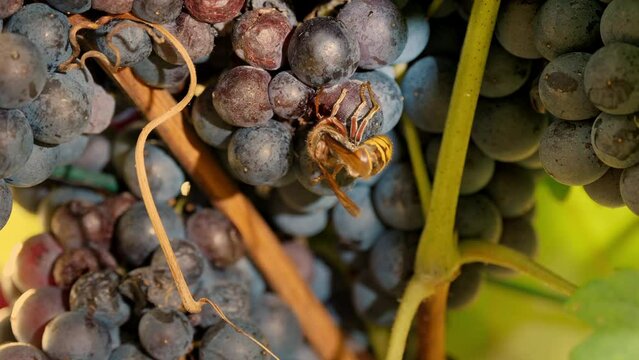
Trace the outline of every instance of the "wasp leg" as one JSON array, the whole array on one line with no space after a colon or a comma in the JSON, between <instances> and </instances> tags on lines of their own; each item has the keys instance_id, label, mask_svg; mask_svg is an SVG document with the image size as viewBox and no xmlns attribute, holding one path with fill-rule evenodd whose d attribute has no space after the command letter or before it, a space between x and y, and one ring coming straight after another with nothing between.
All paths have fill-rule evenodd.
<instances>
[{"instance_id":1,"label":"wasp leg","mask_svg":"<svg viewBox=\"0 0 639 360\"><path fill-rule=\"evenodd\" d=\"M347 130L344 124L335 117L329 117L324 120L330 123L335 127L345 136L347 136Z\"/></svg>"},{"instance_id":2,"label":"wasp leg","mask_svg":"<svg viewBox=\"0 0 639 360\"><path fill-rule=\"evenodd\" d=\"M360 85L360 103L353 114L350 120L350 131L349 138L354 139L357 133L358 128L357 119L360 113L367 104L365 96L365 84Z\"/></svg>"},{"instance_id":3,"label":"wasp leg","mask_svg":"<svg viewBox=\"0 0 639 360\"><path fill-rule=\"evenodd\" d=\"M318 119L320 119L319 107L320 103L320 97L323 92L323 87L320 87L320 88L317 92L314 99L315 114Z\"/></svg>"},{"instance_id":4,"label":"wasp leg","mask_svg":"<svg viewBox=\"0 0 639 360\"><path fill-rule=\"evenodd\" d=\"M334 104L332 108L332 110L330 116L332 118L336 116L339 109L347 94L347 89L342 89L340 95L337 100Z\"/></svg>"},{"instance_id":5,"label":"wasp leg","mask_svg":"<svg viewBox=\"0 0 639 360\"><path fill-rule=\"evenodd\" d=\"M358 143L361 142L364 132L369 122L373 117L380 109L380 106L375 99L373 91L369 82L367 82L365 86L367 87L369 94L370 99L373 106L372 108L364 118L361 122L358 130L354 140Z\"/></svg>"}]
</instances>

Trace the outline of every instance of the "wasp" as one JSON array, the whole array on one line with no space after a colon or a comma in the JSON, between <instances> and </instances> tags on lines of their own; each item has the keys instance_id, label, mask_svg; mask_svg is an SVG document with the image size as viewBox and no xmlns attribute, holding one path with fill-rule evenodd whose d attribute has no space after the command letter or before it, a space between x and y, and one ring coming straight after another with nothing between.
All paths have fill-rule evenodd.
<instances>
[{"instance_id":1,"label":"wasp","mask_svg":"<svg viewBox=\"0 0 639 360\"><path fill-rule=\"evenodd\" d=\"M360 211L357 205L346 194L337 183L337 176L343 171L352 178L368 178L381 172L389 162L392 156L393 146L391 141L386 135L376 135L362 142L362 138L369 123L376 113L381 109L375 98L370 83L366 82L360 86L360 103L350 118L350 129L348 130L343 122L337 118L338 111L347 94L348 90L344 88L337 100L333 105L329 116L322 116L319 111L319 93L315 98L315 112L318 122L309 133L307 139L307 149L310 157L319 168L321 175L313 179L313 183L325 180L340 202L351 215L358 216ZM358 118L368 103L366 99L366 93L368 93L372 106L366 115L358 122Z\"/></svg>"}]
</instances>

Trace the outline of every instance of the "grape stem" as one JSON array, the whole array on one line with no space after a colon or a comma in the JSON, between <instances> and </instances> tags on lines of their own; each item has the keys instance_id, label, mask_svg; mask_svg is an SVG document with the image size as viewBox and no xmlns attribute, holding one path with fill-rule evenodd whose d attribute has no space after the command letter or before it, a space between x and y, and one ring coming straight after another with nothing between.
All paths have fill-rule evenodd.
<instances>
[{"instance_id":1,"label":"grape stem","mask_svg":"<svg viewBox=\"0 0 639 360\"><path fill-rule=\"evenodd\" d=\"M501 245L477 240L466 240L459 244L459 248L462 263L480 262L505 267L528 275L540 281L561 294L568 296L572 295L577 287L573 284L554 273L536 262L529 257L517 251Z\"/></svg>"}]
</instances>

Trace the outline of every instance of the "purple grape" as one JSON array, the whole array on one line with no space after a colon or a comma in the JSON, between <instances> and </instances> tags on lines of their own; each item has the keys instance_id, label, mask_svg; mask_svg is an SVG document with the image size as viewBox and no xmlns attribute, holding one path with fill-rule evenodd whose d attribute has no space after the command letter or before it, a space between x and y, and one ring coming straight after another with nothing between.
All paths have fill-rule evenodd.
<instances>
[{"instance_id":1,"label":"purple grape","mask_svg":"<svg viewBox=\"0 0 639 360\"><path fill-rule=\"evenodd\" d=\"M63 62L67 60L71 55L72 50L69 41L69 33L71 26L66 16L62 13L53 9L45 4L37 3L27 5L23 7L9 19L5 26L5 31L26 36L40 51L43 56L49 71L52 72Z\"/></svg>"},{"instance_id":2,"label":"purple grape","mask_svg":"<svg viewBox=\"0 0 639 360\"><path fill-rule=\"evenodd\" d=\"M394 79L379 71L371 71L367 72L358 72L353 75L352 79L364 82L370 82L372 88L378 99L382 110L383 120L382 124L378 132L384 134L392 130L399 122L403 109L403 99L400 87Z\"/></svg>"},{"instance_id":3,"label":"purple grape","mask_svg":"<svg viewBox=\"0 0 639 360\"><path fill-rule=\"evenodd\" d=\"M174 65L167 62L154 53L152 53L149 57L140 61L132 66L133 73L142 82L151 87L165 89L169 89L175 87L179 87L190 74L186 65Z\"/></svg>"},{"instance_id":4,"label":"purple grape","mask_svg":"<svg viewBox=\"0 0 639 360\"><path fill-rule=\"evenodd\" d=\"M235 23L232 38L232 42L234 50L237 56L251 65L268 70L275 70L281 67L284 60L285 43L292 28L287 17L277 9L267 8L246 11Z\"/></svg>"},{"instance_id":5,"label":"purple grape","mask_svg":"<svg viewBox=\"0 0 639 360\"><path fill-rule=\"evenodd\" d=\"M390 295L396 296L400 296L404 289L413 269L414 261L418 238L412 234L395 230L388 230L383 233L375 242L369 254L368 263L368 267L370 274L378 286Z\"/></svg>"},{"instance_id":6,"label":"purple grape","mask_svg":"<svg viewBox=\"0 0 639 360\"><path fill-rule=\"evenodd\" d=\"M411 166L406 163L401 164L394 164L384 171L382 176L373 191L372 198L375 210L382 222L391 227L401 230L417 230L424 226L424 218Z\"/></svg>"},{"instance_id":7,"label":"purple grape","mask_svg":"<svg viewBox=\"0 0 639 360\"><path fill-rule=\"evenodd\" d=\"M479 264L470 264L462 266L460 275L456 279L452 281L449 288L447 306L453 309L458 309L470 304L477 296L480 288L482 275L481 270L482 266Z\"/></svg>"},{"instance_id":8,"label":"purple grape","mask_svg":"<svg viewBox=\"0 0 639 360\"><path fill-rule=\"evenodd\" d=\"M52 319L66 311L66 294L62 289L55 287L44 287L37 289L30 289L21 295L15 303L11 312L11 326L13 333L18 341L41 347L43 334L45 327Z\"/></svg>"},{"instance_id":9,"label":"purple grape","mask_svg":"<svg viewBox=\"0 0 639 360\"><path fill-rule=\"evenodd\" d=\"M69 13L83 13L87 11L91 8L91 0L47 0L47 2L53 7L62 12Z\"/></svg>"},{"instance_id":10,"label":"purple grape","mask_svg":"<svg viewBox=\"0 0 639 360\"><path fill-rule=\"evenodd\" d=\"M43 222L43 227L46 229L50 229L52 216L57 208L74 200L80 200L87 203L96 204L104 200L104 196L93 191L81 188L64 186L54 189L45 196L39 204L37 211Z\"/></svg>"},{"instance_id":11,"label":"purple grape","mask_svg":"<svg viewBox=\"0 0 639 360\"><path fill-rule=\"evenodd\" d=\"M314 269L314 259L313 254L309 246L299 241L289 241L282 245L283 249L293 262L298 272L304 280L305 282L310 283L313 277Z\"/></svg>"},{"instance_id":12,"label":"purple grape","mask_svg":"<svg viewBox=\"0 0 639 360\"><path fill-rule=\"evenodd\" d=\"M200 360L228 360L235 359L258 360L266 360L267 356L265 352L252 341L245 336L239 333L225 323L220 323L209 328L203 336L201 346L199 350L199 356ZM245 320L237 319L231 319L235 324L260 342L264 342L264 337L255 325Z\"/></svg>"},{"instance_id":13,"label":"purple grape","mask_svg":"<svg viewBox=\"0 0 639 360\"><path fill-rule=\"evenodd\" d=\"M521 216L533 208L535 202L534 191L535 184L531 172L518 166L501 163L497 166L493 177L486 188L486 192L491 198L501 214L505 218L509 218Z\"/></svg>"},{"instance_id":14,"label":"purple grape","mask_svg":"<svg viewBox=\"0 0 639 360\"><path fill-rule=\"evenodd\" d=\"M85 311L70 311L59 315L49 322L45 328L42 343L43 350L54 360L73 359L100 360L108 358L111 351L111 337L107 328Z\"/></svg>"},{"instance_id":15,"label":"purple grape","mask_svg":"<svg viewBox=\"0 0 639 360\"><path fill-rule=\"evenodd\" d=\"M17 255L15 264L16 268L12 276L16 286L23 292L31 288L39 288L53 285L52 269L54 263L58 256L62 254L62 248L50 234L46 233L31 237L24 242Z\"/></svg>"},{"instance_id":16,"label":"purple grape","mask_svg":"<svg viewBox=\"0 0 639 360\"><path fill-rule=\"evenodd\" d=\"M33 134L30 126L26 118L22 112L18 110L0 110L0 178L7 177L24 166L29 158L33 148Z\"/></svg>"},{"instance_id":17,"label":"purple grape","mask_svg":"<svg viewBox=\"0 0 639 360\"><path fill-rule=\"evenodd\" d=\"M166 309L183 310L182 302L171 274L169 270L162 268L159 269L148 266L138 268L129 272L119 286L119 292L127 298L133 301L135 307L134 311L137 315L146 307L152 305ZM197 286L190 286L190 290L194 292L198 289Z\"/></svg>"},{"instance_id":18,"label":"purple grape","mask_svg":"<svg viewBox=\"0 0 639 360\"><path fill-rule=\"evenodd\" d=\"M96 31L96 43L98 50L104 54L114 64L116 60L115 52L109 47L107 38L109 33L113 31L117 31L117 33L111 37L112 43L118 50L120 54L120 66L132 66L146 59L152 53L152 41L148 34L141 28L131 26L134 22L127 20L118 20L110 22ZM143 2L145 0L136 0L133 4Z\"/></svg>"},{"instance_id":19,"label":"purple grape","mask_svg":"<svg viewBox=\"0 0 639 360\"><path fill-rule=\"evenodd\" d=\"M219 79L212 96L213 103L217 112L223 120L232 125L243 127L250 127L266 124L273 115L273 111L270 104L268 96L268 87L271 77L265 70L249 66L237 66L222 74Z\"/></svg>"},{"instance_id":20,"label":"purple grape","mask_svg":"<svg viewBox=\"0 0 639 360\"><path fill-rule=\"evenodd\" d=\"M405 17L407 28L406 44L400 55L394 62L394 64L408 63L418 58L420 54L424 51L429 41L430 35L430 28L425 11L418 5L414 3L402 9L402 13Z\"/></svg>"},{"instance_id":21,"label":"purple grape","mask_svg":"<svg viewBox=\"0 0 639 360\"><path fill-rule=\"evenodd\" d=\"M303 341L303 335L302 330L298 321L294 314L286 304L278 297L271 293L263 295L261 303L256 306L253 316L255 323L267 341L270 350L277 354L290 354L294 353L295 349L302 345Z\"/></svg>"},{"instance_id":22,"label":"purple grape","mask_svg":"<svg viewBox=\"0 0 639 360\"><path fill-rule=\"evenodd\" d=\"M290 71L283 71L276 74L269 83L268 91L270 103L275 114L280 117L289 120L295 120L307 116L310 109L309 105L311 97L314 95L314 90L294 77Z\"/></svg>"},{"instance_id":23,"label":"purple grape","mask_svg":"<svg viewBox=\"0 0 639 360\"><path fill-rule=\"evenodd\" d=\"M23 0L7 0L0 3L0 20L8 17L12 15L20 9L23 5Z\"/></svg>"},{"instance_id":24,"label":"purple grape","mask_svg":"<svg viewBox=\"0 0 639 360\"><path fill-rule=\"evenodd\" d=\"M12 210L13 199L11 191L4 181L0 179L0 230L6 225L10 217Z\"/></svg>"},{"instance_id":25,"label":"purple grape","mask_svg":"<svg viewBox=\"0 0 639 360\"><path fill-rule=\"evenodd\" d=\"M243 240L239 232L227 217L218 210L210 208L201 208L188 218L186 226L187 238L197 244L205 257L218 267L225 267L234 263L244 255L245 251Z\"/></svg>"},{"instance_id":26,"label":"purple grape","mask_svg":"<svg viewBox=\"0 0 639 360\"><path fill-rule=\"evenodd\" d=\"M230 281L211 286L203 286L198 293L199 297L205 297L210 299L220 306L226 316L232 319L241 319L248 320L250 317L251 305L251 296L246 284ZM223 323L221 318L217 314L212 307L207 305L198 316L200 326L205 327L214 326L218 324Z\"/></svg>"},{"instance_id":27,"label":"purple grape","mask_svg":"<svg viewBox=\"0 0 639 360\"><path fill-rule=\"evenodd\" d=\"M231 138L228 149L228 161L234 177L248 184L255 185L270 184L286 175L292 165L293 154L291 130L284 124L274 120L270 120L263 125L247 128L242 128L235 131Z\"/></svg>"},{"instance_id":28,"label":"purple grape","mask_svg":"<svg viewBox=\"0 0 639 360\"><path fill-rule=\"evenodd\" d=\"M491 98L502 97L512 94L525 84L531 73L532 65L532 61L516 57L508 52L501 46L494 41L491 45L481 86L480 95Z\"/></svg>"},{"instance_id":29,"label":"purple grape","mask_svg":"<svg viewBox=\"0 0 639 360\"><path fill-rule=\"evenodd\" d=\"M94 252L87 248L80 248L67 250L61 255L58 258L54 264L52 274L53 272L54 283L59 287L65 289L69 288L84 274L97 270L99 267L98 259Z\"/></svg>"},{"instance_id":30,"label":"purple grape","mask_svg":"<svg viewBox=\"0 0 639 360\"><path fill-rule=\"evenodd\" d=\"M195 244L182 240L174 240L171 245L177 259L177 262L185 277L186 281L190 284L195 284L199 281L203 274L205 266L205 258ZM161 249L158 248L154 253L152 258L151 265L154 269L164 269L169 270L168 264L164 254Z\"/></svg>"},{"instance_id":31,"label":"purple grape","mask_svg":"<svg viewBox=\"0 0 639 360\"><path fill-rule=\"evenodd\" d=\"M333 281L333 277L331 268L327 264L321 260L315 259L313 263L313 275L312 280L310 284L312 290L314 294L319 300L323 302L327 302L330 298L332 293Z\"/></svg>"},{"instance_id":32,"label":"purple grape","mask_svg":"<svg viewBox=\"0 0 639 360\"><path fill-rule=\"evenodd\" d=\"M174 20L180 15L183 4L183 0L134 0L133 3L132 10L133 14L144 20L155 23L164 24L169 23Z\"/></svg>"},{"instance_id":33,"label":"purple grape","mask_svg":"<svg viewBox=\"0 0 639 360\"><path fill-rule=\"evenodd\" d=\"M80 84L69 75L54 73L48 80L40 96L22 109L32 128L35 139L43 143L56 145L67 142L82 134L88 123L91 113L91 100Z\"/></svg>"},{"instance_id":34,"label":"purple grape","mask_svg":"<svg viewBox=\"0 0 639 360\"><path fill-rule=\"evenodd\" d=\"M143 315L140 321L138 329L138 333L141 345L154 359L161 360L169 360L176 359L186 354L191 350L194 334L194 330L188 319L183 313L172 310L166 310L158 308L154 308Z\"/></svg>"},{"instance_id":35,"label":"purple grape","mask_svg":"<svg viewBox=\"0 0 639 360\"><path fill-rule=\"evenodd\" d=\"M601 113L594 122L591 134L592 148L599 159L605 164L611 167L618 168L626 168L639 163L639 129L635 121L638 121L638 115L628 115L624 116Z\"/></svg>"},{"instance_id":36,"label":"purple grape","mask_svg":"<svg viewBox=\"0 0 639 360\"><path fill-rule=\"evenodd\" d=\"M68 142L61 144L57 146L59 153L58 160L56 166L64 166L68 165L78 159L82 154L88 145L89 137L81 135L76 137L75 137Z\"/></svg>"},{"instance_id":37,"label":"purple grape","mask_svg":"<svg viewBox=\"0 0 639 360\"><path fill-rule=\"evenodd\" d=\"M500 211L494 202L486 196L482 194L476 194L472 195L459 197L456 215L455 225L460 241L465 239L486 241L488 242L497 243L502 233L502 220Z\"/></svg>"},{"instance_id":38,"label":"purple grape","mask_svg":"<svg viewBox=\"0 0 639 360\"><path fill-rule=\"evenodd\" d=\"M146 144L144 150L144 156L146 168L146 172L149 182L152 195L157 202L165 202L175 197L179 194L180 188L186 179L183 171L172 157L165 151L159 147L151 144ZM137 175L136 170L135 151L130 151L125 160L124 167L124 179L131 192L141 198L141 192Z\"/></svg>"},{"instance_id":39,"label":"purple grape","mask_svg":"<svg viewBox=\"0 0 639 360\"><path fill-rule=\"evenodd\" d=\"M91 115L88 123L83 132L86 134L98 134L103 132L110 125L114 115L116 106L116 101L114 96L104 90L103 86L93 83L93 91Z\"/></svg>"},{"instance_id":40,"label":"purple grape","mask_svg":"<svg viewBox=\"0 0 639 360\"><path fill-rule=\"evenodd\" d=\"M1 345L0 346L0 358L4 359L19 360L50 360L42 351L35 347L31 345L22 343L11 342Z\"/></svg>"},{"instance_id":41,"label":"purple grape","mask_svg":"<svg viewBox=\"0 0 639 360\"><path fill-rule=\"evenodd\" d=\"M92 171L99 172L103 171L104 169L109 163L111 155L111 142L105 136L99 135L88 136L89 141L84 151L78 159L74 160L71 164L78 167Z\"/></svg>"},{"instance_id":42,"label":"purple grape","mask_svg":"<svg viewBox=\"0 0 639 360\"><path fill-rule=\"evenodd\" d=\"M300 80L308 85L315 87L322 86L332 86L351 76L356 70L360 57L360 50L355 35L339 20L328 17L317 17L305 21L296 28L291 38L288 48L287 55L293 74Z\"/></svg>"},{"instance_id":43,"label":"purple grape","mask_svg":"<svg viewBox=\"0 0 639 360\"><path fill-rule=\"evenodd\" d=\"M327 227L329 217L327 210L319 210L312 212L298 212L290 208L278 197L270 201L269 211L272 220L277 228L285 234L295 237L309 237L317 235Z\"/></svg>"},{"instance_id":44,"label":"purple grape","mask_svg":"<svg viewBox=\"0 0 639 360\"><path fill-rule=\"evenodd\" d=\"M370 187L364 186L357 186L347 193L360 209L360 213L358 217L354 217L348 213L342 205L338 204L333 208L331 216L333 227L341 243L346 245L351 248L363 251L369 249L384 230L384 225L374 210L371 191Z\"/></svg>"},{"instance_id":45,"label":"purple grape","mask_svg":"<svg viewBox=\"0 0 639 360\"><path fill-rule=\"evenodd\" d=\"M0 66L3 70L0 74L0 108L17 108L26 105L35 99L41 93L47 82L47 71L46 64L42 55L38 48L26 37L21 35L9 33L0 33L0 41L3 45L0 49Z\"/></svg>"},{"instance_id":46,"label":"purple grape","mask_svg":"<svg viewBox=\"0 0 639 360\"><path fill-rule=\"evenodd\" d=\"M14 172L11 176L3 179L9 184L15 187L31 187L39 184L43 182L52 174L55 167L58 162L59 153L60 149L57 147L47 147L34 144L32 151L24 166Z\"/></svg>"},{"instance_id":47,"label":"purple grape","mask_svg":"<svg viewBox=\"0 0 639 360\"><path fill-rule=\"evenodd\" d=\"M634 166L623 170L620 180L620 190L621 196L625 205L635 214L639 214L639 165Z\"/></svg>"},{"instance_id":48,"label":"purple grape","mask_svg":"<svg viewBox=\"0 0 639 360\"><path fill-rule=\"evenodd\" d=\"M360 52L359 67L366 69L373 69L391 64L400 56L407 42L407 26L406 21L395 4L389 0L354 0L347 3L338 13L337 19L343 22L348 29L354 34L358 41Z\"/></svg>"},{"instance_id":49,"label":"purple grape","mask_svg":"<svg viewBox=\"0 0 639 360\"><path fill-rule=\"evenodd\" d=\"M287 18L292 27L296 26L298 22L295 14L292 8L291 0L247 0L247 8L252 10L264 8L273 8L284 14Z\"/></svg>"},{"instance_id":50,"label":"purple grape","mask_svg":"<svg viewBox=\"0 0 639 360\"><path fill-rule=\"evenodd\" d=\"M197 134L204 142L218 149L227 149L230 138L236 128L221 119L215 109L212 100L212 94L214 90L214 86L208 86L201 95L197 97L193 106L191 116L192 122Z\"/></svg>"},{"instance_id":51,"label":"purple grape","mask_svg":"<svg viewBox=\"0 0 639 360\"><path fill-rule=\"evenodd\" d=\"M296 180L290 184L277 188L277 192L281 201L291 209L300 212L312 212L331 209L338 201L336 196L332 195L318 195L308 190Z\"/></svg>"},{"instance_id":52,"label":"purple grape","mask_svg":"<svg viewBox=\"0 0 639 360\"><path fill-rule=\"evenodd\" d=\"M192 60L195 61L209 55L213 50L214 46L215 30L209 24L196 20L187 13L182 12L175 21L165 25L165 28L179 40L184 46ZM165 61L171 64L177 65L186 64L182 57L169 42L165 41L163 44L155 43L153 45L154 52Z\"/></svg>"},{"instance_id":53,"label":"purple grape","mask_svg":"<svg viewBox=\"0 0 639 360\"><path fill-rule=\"evenodd\" d=\"M122 325L129 319L130 313L130 308L118 291L120 279L118 275L112 270L104 270L90 272L80 277L72 286L69 296L69 302L71 310L84 310L91 314L109 328L117 327Z\"/></svg>"},{"instance_id":54,"label":"purple grape","mask_svg":"<svg viewBox=\"0 0 639 360\"><path fill-rule=\"evenodd\" d=\"M185 0L184 4L189 13L198 20L213 24L214 23L220 23L228 21L238 16L246 0L208 0L204 1L198 0Z\"/></svg>"},{"instance_id":55,"label":"purple grape","mask_svg":"<svg viewBox=\"0 0 639 360\"><path fill-rule=\"evenodd\" d=\"M138 346L130 343L126 343L121 345L114 349L109 358L109 360L151 360L151 358L146 355L140 350Z\"/></svg>"},{"instance_id":56,"label":"purple grape","mask_svg":"<svg viewBox=\"0 0 639 360\"><path fill-rule=\"evenodd\" d=\"M584 189L590 198L598 204L610 208L616 208L624 205L620 190L620 183L622 171L621 169L610 168L603 176L591 183L583 186Z\"/></svg>"},{"instance_id":57,"label":"purple grape","mask_svg":"<svg viewBox=\"0 0 639 360\"><path fill-rule=\"evenodd\" d=\"M132 11L133 1L135 0L92 0L92 9L103 11L112 14L123 14Z\"/></svg>"},{"instance_id":58,"label":"purple grape","mask_svg":"<svg viewBox=\"0 0 639 360\"><path fill-rule=\"evenodd\" d=\"M140 266L147 258L159 245L158 241L143 203L139 202L125 212L119 220L117 227L117 233L118 239L115 245L122 261L133 266ZM183 239L185 236L184 226L180 217L169 206L158 202L157 207L167 233L170 239Z\"/></svg>"}]
</instances>

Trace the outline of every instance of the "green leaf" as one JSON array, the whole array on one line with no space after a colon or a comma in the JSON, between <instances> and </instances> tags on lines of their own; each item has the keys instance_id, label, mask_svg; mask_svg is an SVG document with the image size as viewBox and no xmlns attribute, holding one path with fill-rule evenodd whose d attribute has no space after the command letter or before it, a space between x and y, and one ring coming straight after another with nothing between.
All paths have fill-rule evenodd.
<instances>
[{"instance_id":1,"label":"green leaf","mask_svg":"<svg viewBox=\"0 0 639 360\"><path fill-rule=\"evenodd\" d=\"M628 329L621 329L613 331L597 331L584 342L573 349L570 358L572 360L632 360L639 359L639 341L637 341L639 337L636 330Z\"/></svg>"},{"instance_id":2,"label":"green leaf","mask_svg":"<svg viewBox=\"0 0 639 360\"><path fill-rule=\"evenodd\" d=\"M595 280L578 289L568 302L567 307L579 317L596 328L616 329L621 328L633 328L639 332L639 270L623 270L606 279Z\"/></svg>"},{"instance_id":3,"label":"green leaf","mask_svg":"<svg viewBox=\"0 0 639 360\"><path fill-rule=\"evenodd\" d=\"M572 187L559 183L547 175L545 179L545 184L549 189L554 198L559 201L564 201L568 196Z\"/></svg>"}]
</instances>

